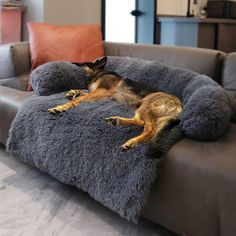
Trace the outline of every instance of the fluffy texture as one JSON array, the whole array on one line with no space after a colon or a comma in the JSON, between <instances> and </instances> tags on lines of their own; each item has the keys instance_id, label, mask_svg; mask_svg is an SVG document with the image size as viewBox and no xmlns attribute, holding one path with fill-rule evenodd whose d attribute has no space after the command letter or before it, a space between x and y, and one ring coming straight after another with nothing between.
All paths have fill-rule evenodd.
<instances>
[{"instance_id":1,"label":"fluffy texture","mask_svg":"<svg viewBox=\"0 0 236 236\"><path fill-rule=\"evenodd\" d=\"M144 83L153 88L154 90L168 92L175 95L181 99L183 103L183 110L180 117L180 126L186 137L187 137L199 140L214 140L224 133L229 124L231 116L231 110L228 97L225 90L218 84L210 78L204 75L199 75L199 74L186 69L179 68L175 68L159 62L127 57L109 57L106 69L116 72L125 78L127 78Z\"/></svg>"},{"instance_id":2,"label":"fluffy texture","mask_svg":"<svg viewBox=\"0 0 236 236\"><path fill-rule=\"evenodd\" d=\"M203 140L213 140L222 134L228 126L231 114L229 103L226 93L217 83L205 76L187 70L174 68L161 63L129 58L110 57L106 69L115 71L124 77L145 83L154 89L169 92L181 98L183 102L183 111L180 117L180 125L169 127L171 132L163 132L164 136L159 143L163 150L148 151L148 147L145 143L132 150L123 152L120 146L128 139L137 135L142 131L142 127L115 127L107 125L104 120L106 117L118 115L130 118L135 113L132 109L121 105L114 101L107 99L97 102L88 102L56 116L48 113L47 109L66 102L62 94L58 94L45 97L36 97L28 101L21 109L12 124L7 145L7 150L18 157L23 161L28 163L53 176L62 182L76 186L87 192L95 199L119 214L126 219L136 221L145 202L152 184L159 173L158 169L162 159L149 159L147 153L152 157L159 155L163 156L182 134L182 130L187 137Z\"/></svg>"},{"instance_id":3,"label":"fluffy texture","mask_svg":"<svg viewBox=\"0 0 236 236\"><path fill-rule=\"evenodd\" d=\"M49 62L38 67L32 71L31 76L32 86L34 91L37 95L46 96L60 92L78 88L86 89L88 85L87 82L87 78L83 70L79 67L69 62Z\"/></svg>"},{"instance_id":4,"label":"fluffy texture","mask_svg":"<svg viewBox=\"0 0 236 236\"><path fill-rule=\"evenodd\" d=\"M127 219L136 222L140 213L141 209L145 202L152 184L157 176L158 172L158 166L162 163L160 159L146 159L147 145L142 145L130 151L125 152L119 147L128 139L138 134L143 130L139 127L114 127L109 125L105 122L105 118L119 114L129 117L133 115L131 108L123 106L111 100L106 100L90 103L84 103L80 106L72 109L68 112L60 114L56 116L49 113L47 109L67 101L62 94L50 95L52 96L38 97L29 100L21 109L14 120L11 128L7 145L7 150L25 162L30 164L51 175L60 181L67 184L74 185L87 192L95 199Z\"/></svg>"},{"instance_id":5,"label":"fluffy texture","mask_svg":"<svg viewBox=\"0 0 236 236\"><path fill-rule=\"evenodd\" d=\"M232 110L229 103L229 99L225 90L218 84L207 76L198 74L194 72L180 68L175 68L159 62L127 57L109 57L106 69L108 70L115 71L122 76L126 78L144 83L151 87L155 90L168 92L173 94L180 98L184 104L182 113L180 117L181 123L180 125L186 137L201 140L214 140L224 133L227 127L231 118ZM42 65L33 71L31 77L34 90L37 95L49 95L66 90L79 88L83 89L87 87L87 83L86 76L81 68L68 62L53 62Z\"/></svg>"}]
</instances>

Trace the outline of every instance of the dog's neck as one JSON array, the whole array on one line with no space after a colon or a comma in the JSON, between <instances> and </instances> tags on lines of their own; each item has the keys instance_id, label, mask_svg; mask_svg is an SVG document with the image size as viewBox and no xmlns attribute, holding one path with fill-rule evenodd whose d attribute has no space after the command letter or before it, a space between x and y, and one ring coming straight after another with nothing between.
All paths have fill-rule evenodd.
<instances>
[{"instance_id":1,"label":"dog's neck","mask_svg":"<svg viewBox=\"0 0 236 236\"><path fill-rule=\"evenodd\" d=\"M109 72L102 70L98 71L96 71L92 73L89 75L87 75L87 76L89 83L89 84L94 82L99 78L105 74Z\"/></svg>"}]
</instances>

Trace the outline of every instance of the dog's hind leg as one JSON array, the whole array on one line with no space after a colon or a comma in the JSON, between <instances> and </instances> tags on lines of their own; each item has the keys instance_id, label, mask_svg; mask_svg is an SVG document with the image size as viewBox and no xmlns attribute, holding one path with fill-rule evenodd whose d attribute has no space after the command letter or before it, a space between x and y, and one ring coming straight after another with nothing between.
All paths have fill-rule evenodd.
<instances>
[{"instance_id":1,"label":"dog's hind leg","mask_svg":"<svg viewBox=\"0 0 236 236\"><path fill-rule=\"evenodd\" d=\"M112 126L123 125L131 125L142 126L144 125L144 121L141 118L139 113L137 112L136 112L134 117L130 118L126 118L118 116L116 116L105 118L105 121L109 124L114 125Z\"/></svg>"},{"instance_id":2,"label":"dog's hind leg","mask_svg":"<svg viewBox=\"0 0 236 236\"><path fill-rule=\"evenodd\" d=\"M133 148L135 148L138 144L142 143L146 143L147 142L155 135L156 131L156 127L152 124L151 123L149 124L145 124L143 133L138 136L133 138L129 140L121 146L123 149L127 150Z\"/></svg>"},{"instance_id":3,"label":"dog's hind leg","mask_svg":"<svg viewBox=\"0 0 236 236\"><path fill-rule=\"evenodd\" d=\"M146 143L156 136L158 136L159 132L165 128L173 118L174 117L168 116L166 117L162 117L157 120L157 122L153 122L150 118L151 117L144 117L144 122L145 122L144 126L144 130L142 134L129 140L124 144L121 147L126 150L136 147L137 145L142 143Z\"/></svg>"}]
</instances>

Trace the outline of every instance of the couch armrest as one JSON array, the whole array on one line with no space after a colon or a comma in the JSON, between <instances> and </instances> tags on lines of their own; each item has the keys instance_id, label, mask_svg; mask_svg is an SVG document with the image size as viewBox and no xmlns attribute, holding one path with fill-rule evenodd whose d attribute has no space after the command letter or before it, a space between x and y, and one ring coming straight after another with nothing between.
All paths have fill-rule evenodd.
<instances>
[{"instance_id":1,"label":"couch armrest","mask_svg":"<svg viewBox=\"0 0 236 236\"><path fill-rule=\"evenodd\" d=\"M0 143L4 144L5 146L7 139L9 130L12 122L18 111L25 101L30 98L33 94L33 92L27 92L3 86L0 86L0 95L1 93L0 100Z\"/></svg>"},{"instance_id":2,"label":"couch armrest","mask_svg":"<svg viewBox=\"0 0 236 236\"><path fill-rule=\"evenodd\" d=\"M14 43L1 45L0 48L0 80L3 79L16 76L25 73L29 72L30 68L30 61L29 46L28 42L20 42L18 43Z\"/></svg>"}]
</instances>

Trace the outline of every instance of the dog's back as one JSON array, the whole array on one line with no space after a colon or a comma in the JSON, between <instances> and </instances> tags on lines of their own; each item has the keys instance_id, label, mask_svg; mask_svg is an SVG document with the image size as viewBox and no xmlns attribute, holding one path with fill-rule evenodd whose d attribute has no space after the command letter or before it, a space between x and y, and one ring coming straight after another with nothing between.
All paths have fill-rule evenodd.
<instances>
[{"instance_id":1,"label":"dog's back","mask_svg":"<svg viewBox=\"0 0 236 236\"><path fill-rule=\"evenodd\" d=\"M113 71L109 71L105 70L105 65L106 63L105 58L94 63L83 63L81 64L77 63L73 63L82 68L86 74L88 78L88 88L91 93L97 89L105 89L111 91L111 97L115 99L118 103L130 105L136 108L140 105L141 101L144 97L152 92L152 90L144 84L135 81L130 79L123 79L120 75Z\"/></svg>"}]
</instances>

